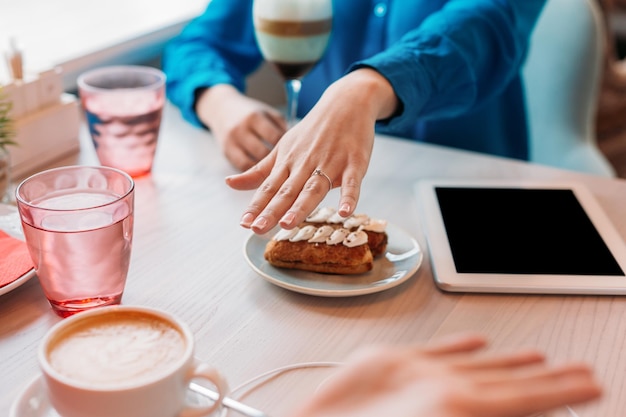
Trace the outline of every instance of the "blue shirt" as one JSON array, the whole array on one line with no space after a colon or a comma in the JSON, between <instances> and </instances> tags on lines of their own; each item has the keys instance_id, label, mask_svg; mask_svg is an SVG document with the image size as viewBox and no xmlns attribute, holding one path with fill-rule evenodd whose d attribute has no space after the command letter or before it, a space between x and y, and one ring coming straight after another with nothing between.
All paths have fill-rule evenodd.
<instances>
[{"instance_id":1,"label":"blue shirt","mask_svg":"<svg viewBox=\"0 0 626 417\"><path fill-rule=\"evenodd\" d=\"M523 88L520 71L527 53L530 34L546 0L334 0L332 34L327 51L319 63L303 80L299 104L300 118L311 109L327 86L349 71L362 67L373 67L390 81L401 103L400 111L392 119L377 122L377 131L420 141L528 160L528 133ZM167 89L169 99L180 108L184 117L196 125L202 125L194 111L196 92L203 88L222 83L232 84L241 91L245 91L245 78L260 66L263 60L255 40L252 21L252 0L211 0L203 14L189 23L180 34L167 45L163 59L163 67L168 76Z\"/></svg>"}]
</instances>

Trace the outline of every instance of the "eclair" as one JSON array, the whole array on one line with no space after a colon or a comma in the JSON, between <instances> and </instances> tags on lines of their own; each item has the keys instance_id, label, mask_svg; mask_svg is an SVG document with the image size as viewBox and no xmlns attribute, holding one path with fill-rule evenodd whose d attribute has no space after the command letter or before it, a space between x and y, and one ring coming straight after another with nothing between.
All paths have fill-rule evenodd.
<instances>
[{"instance_id":1,"label":"eclair","mask_svg":"<svg viewBox=\"0 0 626 417\"><path fill-rule=\"evenodd\" d=\"M355 214L346 218L339 216L335 209L328 207L322 207L317 209L300 225L290 230L280 229L266 245L264 256L267 261L275 267L296 269L328 274L337 274L344 275L365 273L373 269L374 258L385 253L388 239L385 229L388 222L381 220L373 219L363 214Z\"/></svg>"}]
</instances>

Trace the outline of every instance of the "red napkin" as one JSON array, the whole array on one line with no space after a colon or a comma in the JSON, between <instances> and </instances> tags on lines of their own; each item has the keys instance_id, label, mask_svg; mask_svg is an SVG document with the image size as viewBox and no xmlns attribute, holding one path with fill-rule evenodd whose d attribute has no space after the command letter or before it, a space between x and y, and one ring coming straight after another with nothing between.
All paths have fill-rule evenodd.
<instances>
[{"instance_id":1,"label":"red napkin","mask_svg":"<svg viewBox=\"0 0 626 417\"><path fill-rule=\"evenodd\" d=\"M9 235L0 230L0 287L7 285L16 280L33 268L33 264L27 248L26 243Z\"/></svg>"}]
</instances>

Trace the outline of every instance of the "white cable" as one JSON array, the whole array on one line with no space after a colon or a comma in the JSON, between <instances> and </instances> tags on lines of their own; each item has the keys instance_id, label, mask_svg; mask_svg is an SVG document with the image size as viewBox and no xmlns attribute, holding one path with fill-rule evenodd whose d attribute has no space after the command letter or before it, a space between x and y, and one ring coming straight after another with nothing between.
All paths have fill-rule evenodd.
<instances>
[{"instance_id":1,"label":"white cable","mask_svg":"<svg viewBox=\"0 0 626 417\"><path fill-rule=\"evenodd\" d=\"M304 363L300 363L288 365L271 370L256 376L242 383L231 391L231 395L233 395L247 386L252 384L264 378L268 378L286 372L293 370L311 368L332 367L336 367L343 364L339 362L306 362ZM260 385L256 385L255 388L258 386Z\"/></svg>"},{"instance_id":2,"label":"white cable","mask_svg":"<svg viewBox=\"0 0 626 417\"><path fill-rule=\"evenodd\" d=\"M566 408L569 413L571 417L579 417L579 416L571 407L566 405Z\"/></svg>"},{"instance_id":3,"label":"white cable","mask_svg":"<svg viewBox=\"0 0 626 417\"><path fill-rule=\"evenodd\" d=\"M257 382L263 379L269 379L269 378L292 370L312 368L335 367L342 365L340 362L306 362L304 363L300 363L288 365L270 370L254 377L240 384L228 393L228 396L239 401L244 395L240 398L236 398L236 394L240 391L249 386L256 383L257 384L249 388L250 389L258 388L268 381L264 381L258 384ZM225 407L220 415L220 417L225 417L229 410Z\"/></svg>"}]
</instances>

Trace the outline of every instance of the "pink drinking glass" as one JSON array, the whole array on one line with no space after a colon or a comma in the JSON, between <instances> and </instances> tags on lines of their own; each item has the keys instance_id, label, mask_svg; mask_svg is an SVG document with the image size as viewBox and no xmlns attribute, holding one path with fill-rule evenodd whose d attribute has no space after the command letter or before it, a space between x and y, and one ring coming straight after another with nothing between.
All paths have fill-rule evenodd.
<instances>
[{"instance_id":1,"label":"pink drinking glass","mask_svg":"<svg viewBox=\"0 0 626 417\"><path fill-rule=\"evenodd\" d=\"M165 97L165 73L153 67L127 65L129 66L109 66L91 70L80 75L77 81L79 93L91 136L100 164L124 170L133 177L141 177L151 172L156 151Z\"/></svg>"},{"instance_id":2,"label":"pink drinking glass","mask_svg":"<svg viewBox=\"0 0 626 417\"><path fill-rule=\"evenodd\" d=\"M128 174L120 170L107 167L69 166L40 172L24 180L16 189L16 199L26 242L38 277L44 292L54 311L62 317L96 307L120 303L125 285L130 261L133 233L134 199L134 181Z\"/></svg>"}]
</instances>

